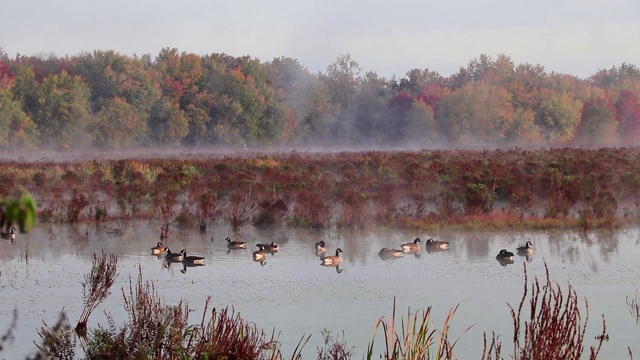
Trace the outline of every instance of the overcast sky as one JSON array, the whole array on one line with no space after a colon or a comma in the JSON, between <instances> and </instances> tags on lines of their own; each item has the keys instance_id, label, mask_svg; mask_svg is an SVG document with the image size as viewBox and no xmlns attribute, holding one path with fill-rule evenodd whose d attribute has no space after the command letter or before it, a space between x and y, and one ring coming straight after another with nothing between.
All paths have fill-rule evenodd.
<instances>
[{"instance_id":1,"label":"overcast sky","mask_svg":"<svg viewBox=\"0 0 640 360\"><path fill-rule=\"evenodd\" d=\"M228 1L204 0L0 0L0 46L11 57L17 55L54 54L59 57L97 50L112 50L125 55L157 54L164 47L176 47L179 51L198 54L225 53L234 56L250 55L265 62L281 56L295 58L312 72L325 71L338 55L350 53L364 71L373 70L381 76L402 78L412 68L428 68L448 77L481 53L495 57L501 53L509 55L515 63L542 64L546 70L587 77L602 69L607 69L625 62L640 66L640 0L556 0L519 1L477 0L316 0L246 0Z\"/></svg>"}]
</instances>

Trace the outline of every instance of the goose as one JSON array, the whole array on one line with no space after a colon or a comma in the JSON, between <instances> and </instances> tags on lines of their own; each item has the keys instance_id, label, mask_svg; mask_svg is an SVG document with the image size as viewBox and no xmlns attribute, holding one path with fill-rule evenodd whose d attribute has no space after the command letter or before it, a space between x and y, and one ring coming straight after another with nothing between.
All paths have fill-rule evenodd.
<instances>
[{"instance_id":1,"label":"goose","mask_svg":"<svg viewBox=\"0 0 640 360\"><path fill-rule=\"evenodd\" d=\"M525 246L518 247L517 250L518 254L524 255L528 255L533 254L534 251L532 245L531 241L527 241L525 245Z\"/></svg>"},{"instance_id":2,"label":"goose","mask_svg":"<svg viewBox=\"0 0 640 360\"><path fill-rule=\"evenodd\" d=\"M324 241L319 241L315 243L315 248L316 254L320 255L321 254L326 252L327 250L326 246Z\"/></svg>"},{"instance_id":3,"label":"goose","mask_svg":"<svg viewBox=\"0 0 640 360\"><path fill-rule=\"evenodd\" d=\"M511 261L513 260L514 256L514 254L502 248L496 257L498 260Z\"/></svg>"},{"instance_id":4,"label":"goose","mask_svg":"<svg viewBox=\"0 0 640 360\"><path fill-rule=\"evenodd\" d=\"M16 237L15 231L17 230L16 228L12 226L9 231L10 232L6 232L0 233L0 238L4 239L5 240L11 240L13 243Z\"/></svg>"},{"instance_id":5,"label":"goose","mask_svg":"<svg viewBox=\"0 0 640 360\"><path fill-rule=\"evenodd\" d=\"M260 245L262 245L265 250L267 251L274 252L278 252L279 250L279 245L274 241L273 240L270 244L257 244L257 246Z\"/></svg>"},{"instance_id":6,"label":"goose","mask_svg":"<svg viewBox=\"0 0 640 360\"><path fill-rule=\"evenodd\" d=\"M231 241L230 237L227 237L226 239L228 248L233 249L245 249L246 247L246 242L235 241Z\"/></svg>"},{"instance_id":7,"label":"goose","mask_svg":"<svg viewBox=\"0 0 640 360\"><path fill-rule=\"evenodd\" d=\"M385 260L388 259L392 259L402 257L404 253L401 250L391 249L384 247L379 251L378 255L381 259Z\"/></svg>"},{"instance_id":8,"label":"goose","mask_svg":"<svg viewBox=\"0 0 640 360\"><path fill-rule=\"evenodd\" d=\"M265 250L265 245L263 244L259 244L255 245L258 246L259 250L255 251L252 255L254 260L257 261L266 259L267 253Z\"/></svg>"},{"instance_id":9,"label":"goose","mask_svg":"<svg viewBox=\"0 0 640 360\"><path fill-rule=\"evenodd\" d=\"M185 249L181 250L181 254L183 255L182 262L187 264L200 265L204 265L204 261L205 259L204 257L194 256L187 256L187 253Z\"/></svg>"},{"instance_id":10,"label":"goose","mask_svg":"<svg viewBox=\"0 0 640 360\"><path fill-rule=\"evenodd\" d=\"M168 262L181 262L183 259L183 249L181 252L177 253L172 253L168 247L166 249L165 260Z\"/></svg>"},{"instance_id":11,"label":"goose","mask_svg":"<svg viewBox=\"0 0 640 360\"><path fill-rule=\"evenodd\" d=\"M330 266L336 266L341 264L342 263L342 259L339 255L339 253L344 251L340 248L339 247L336 251L335 255L328 256L321 258L322 263L321 264L321 265Z\"/></svg>"},{"instance_id":12,"label":"goose","mask_svg":"<svg viewBox=\"0 0 640 360\"><path fill-rule=\"evenodd\" d=\"M163 246L164 245L160 242L158 242L157 245L151 248L151 254L155 255L160 254L166 252L167 248Z\"/></svg>"},{"instance_id":13,"label":"goose","mask_svg":"<svg viewBox=\"0 0 640 360\"><path fill-rule=\"evenodd\" d=\"M415 240L411 243L402 244L401 247L403 252L415 252L419 251L420 247L418 243L421 242L420 238L415 238Z\"/></svg>"},{"instance_id":14,"label":"goose","mask_svg":"<svg viewBox=\"0 0 640 360\"><path fill-rule=\"evenodd\" d=\"M449 242L443 241L439 241L431 239L428 239L426 242L426 246L431 248L433 249L437 249L444 250L448 249Z\"/></svg>"}]
</instances>

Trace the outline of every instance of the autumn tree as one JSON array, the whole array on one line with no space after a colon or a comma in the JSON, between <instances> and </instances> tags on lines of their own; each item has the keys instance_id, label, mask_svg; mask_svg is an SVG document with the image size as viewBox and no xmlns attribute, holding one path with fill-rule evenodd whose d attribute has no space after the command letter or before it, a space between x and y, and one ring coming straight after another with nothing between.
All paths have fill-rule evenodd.
<instances>
[{"instance_id":1,"label":"autumn tree","mask_svg":"<svg viewBox=\"0 0 640 360\"><path fill-rule=\"evenodd\" d=\"M620 94L615 104L617 112L619 125L618 130L619 135L624 144L632 145L636 145L640 144L640 102L635 94L628 90L623 90Z\"/></svg>"},{"instance_id":2,"label":"autumn tree","mask_svg":"<svg viewBox=\"0 0 640 360\"><path fill-rule=\"evenodd\" d=\"M455 143L490 142L503 142L509 130L513 124L513 107L510 102L511 96L504 88L484 83L474 84L470 83L454 91L440 101L436 111L436 119L443 132Z\"/></svg>"},{"instance_id":3,"label":"autumn tree","mask_svg":"<svg viewBox=\"0 0 640 360\"><path fill-rule=\"evenodd\" d=\"M578 129L576 140L578 143L590 146L601 146L613 144L617 139L617 130L616 109L603 98L596 98L585 103L582 112L581 120Z\"/></svg>"},{"instance_id":4,"label":"autumn tree","mask_svg":"<svg viewBox=\"0 0 640 360\"><path fill-rule=\"evenodd\" d=\"M99 133L94 134L97 144L104 146L111 144L115 141L121 145L133 144L133 138L136 143L146 140L147 125L152 107L159 100L161 95L160 90L148 68L150 60L147 56L130 58L109 50L81 54L73 71L85 79L90 87L91 91L91 108L96 117L96 124L90 129L97 132L107 131L103 134ZM130 136L127 136L120 141L113 138L114 132L109 130L117 128L130 131ZM124 115L122 119L115 119L114 114ZM131 114L131 110L135 110L135 114ZM130 120L132 123L123 123Z\"/></svg>"},{"instance_id":5,"label":"autumn tree","mask_svg":"<svg viewBox=\"0 0 640 360\"><path fill-rule=\"evenodd\" d=\"M582 108L582 102L574 98L568 93L558 93L550 89L543 89L540 94L537 108L535 110L536 114L534 123L540 128L546 141L552 144L561 144L572 140L576 134L576 130L580 120L580 112Z\"/></svg>"},{"instance_id":6,"label":"autumn tree","mask_svg":"<svg viewBox=\"0 0 640 360\"><path fill-rule=\"evenodd\" d=\"M298 143L310 138L319 138L322 134L322 128L320 123L330 109L329 98L326 84L313 75L295 59L281 57L274 59L267 64L270 84L275 90L282 94L282 99L289 112L287 124L285 131L288 135L285 137L292 143Z\"/></svg>"},{"instance_id":7,"label":"autumn tree","mask_svg":"<svg viewBox=\"0 0 640 360\"><path fill-rule=\"evenodd\" d=\"M23 111L21 102L16 99L12 90L15 76L9 72L9 67L0 60L0 133L5 135L0 136L0 148L4 148L16 146L23 148L35 145L38 134L36 126L28 115Z\"/></svg>"},{"instance_id":8,"label":"autumn tree","mask_svg":"<svg viewBox=\"0 0 640 360\"><path fill-rule=\"evenodd\" d=\"M185 116L183 111L179 107L179 105L173 102L167 97L163 97L156 102L152 108L149 119L149 132L151 141L160 145L178 145L187 134L189 127L188 121Z\"/></svg>"}]
</instances>

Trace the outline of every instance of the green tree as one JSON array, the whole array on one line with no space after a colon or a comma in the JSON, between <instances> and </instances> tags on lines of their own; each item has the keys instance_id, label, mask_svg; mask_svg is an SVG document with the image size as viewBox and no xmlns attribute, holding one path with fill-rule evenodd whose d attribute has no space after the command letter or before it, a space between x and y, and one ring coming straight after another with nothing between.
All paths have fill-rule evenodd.
<instances>
[{"instance_id":1,"label":"green tree","mask_svg":"<svg viewBox=\"0 0 640 360\"><path fill-rule=\"evenodd\" d=\"M189 130L189 123L182 110L180 110L179 105L171 101L169 98L163 97L157 101L152 108L149 121L150 140L160 145L177 145L185 138Z\"/></svg>"},{"instance_id":2,"label":"green tree","mask_svg":"<svg viewBox=\"0 0 640 360\"><path fill-rule=\"evenodd\" d=\"M13 82L11 89L15 99L21 103L26 114L33 118L39 105L39 97L38 93L39 89L39 85L36 80L34 71L30 65L26 63L20 63L18 64L14 64L10 67L14 73Z\"/></svg>"},{"instance_id":3,"label":"green tree","mask_svg":"<svg viewBox=\"0 0 640 360\"><path fill-rule=\"evenodd\" d=\"M388 82L373 72L369 72L361 79L358 93L354 96L352 104L352 113L354 124L354 132L353 136L355 144L368 145L374 145L381 144L386 140L386 136L389 125L388 114L388 104L392 97L391 89ZM398 141L401 139L394 139Z\"/></svg>"},{"instance_id":4,"label":"green tree","mask_svg":"<svg viewBox=\"0 0 640 360\"><path fill-rule=\"evenodd\" d=\"M207 58L204 64L206 71L204 83L205 89L216 98L216 107L211 109L210 116L212 120L210 124L218 140L227 143L270 144L281 140L285 129L285 123L287 116L287 109L282 105L280 94L269 85L265 70L257 61L246 58L237 59L222 55L214 55ZM257 79L251 74L256 74Z\"/></svg>"},{"instance_id":5,"label":"green tree","mask_svg":"<svg viewBox=\"0 0 640 360\"><path fill-rule=\"evenodd\" d=\"M94 115L94 120L89 128L90 133L94 135L93 144L102 148L117 148L138 145L146 140L147 132L147 123L141 119L137 110L123 99L116 97L107 102L99 112Z\"/></svg>"},{"instance_id":6,"label":"green tree","mask_svg":"<svg viewBox=\"0 0 640 360\"><path fill-rule=\"evenodd\" d=\"M73 72L85 78L91 90L91 108L96 117L97 124L91 128L96 144L103 146L116 142L121 145L131 144L132 138L140 141L145 140L141 135L145 133L149 119L152 106L160 99L161 92L152 74L149 56L137 57L126 57L111 50L80 54ZM121 125L133 131L130 137L126 137L122 141L118 141L113 138L115 132L108 130ZM117 120L113 117L117 112L126 117L121 120ZM135 115L130 113L131 108L135 110ZM130 123L123 125L124 120ZM99 131L107 131L104 135ZM124 102L131 107L125 106Z\"/></svg>"},{"instance_id":7,"label":"green tree","mask_svg":"<svg viewBox=\"0 0 640 360\"><path fill-rule=\"evenodd\" d=\"M342 143L348 145L353 142L354 134L354 125L351 113L351 107L353 98L358 90L358 82L361 69L357 61L351 58L349 53L338 56L336 60L328 66L326 75L321 76L321 80L325 81L327 85L331 99L331 103L334 104L334 116L329 118L336 119L328 135L335 140L333 142Z\"/></svg>"},{"instance_id":8,"label":"green tree","mask_svg":"<svg viewBox=\"0 0 640 360\"><path fill-rule=\"evenodd\" d=\"M34 119L42 138L42 143L46 145L75 146L81 146L87 143L85 132L86 128L90 121L89 102L90 92L89 88L80 76L71 76L64 70L59 74L51 75L44 80L39 91L40 98Z\"/></svg>"},{"instance_id":9,"label":"green tree","mask_svg":"<svg viewBox=\"0 0 640 360\"><path fill-rule=\"evenodd\" d=\"M580 111L582 107L582 102L576 99L570 93L558 93L550 89L543 89L540 94L539 104L536 109L535 123L541 130L546 141L552 144L564 143L572 140L575 136L577 127L580 120Z\"/></svg>"}]
</instances>

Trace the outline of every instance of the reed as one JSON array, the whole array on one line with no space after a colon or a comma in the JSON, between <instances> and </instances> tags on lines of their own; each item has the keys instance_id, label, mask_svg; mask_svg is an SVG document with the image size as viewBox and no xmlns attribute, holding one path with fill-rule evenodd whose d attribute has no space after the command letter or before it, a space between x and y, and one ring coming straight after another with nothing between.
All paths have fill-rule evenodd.
<instances>
[{"instance_id":1,"label":"reed","mask_svg":"<svg viewBox=\"0 0 640 360\"><path fill-rule=\"evenodd\" d=\"M440 331L431 327L431 307L417 311L412 315L408 308L406 323L404 318L400 319L401 325L399 329L396 323L396 303L394 298L392 315L390 319L386 317L378 319L372 340L369 344L366 359L374 359L374 347L375 339L380 328L382 328L385 340L385 352L379 357L388 360L396 360L400 359L407 360L430 359L455 359L454 348L458 341L449 342L449 332L450 324L457 310L459 305L449 311ZM435 345L437 349L431 349ZM468 327L465 332L472 328Z\"/></svg>"},{"instance_id":2,"label":"reed","mask_svg":"<svg viewBox=\"0 0 640 360\"><path fill-rule=\"evenodd\" d=\"M86 337L87 329L87 322L89 317L99 304L103 302L110 293L111 288L117 275L117 256L112 254L108 255L103 252L99 259L94 252L92 266L90 273L85 276L85 281L83 284L83 293L84 307L75 329L77 334L82 337Z\"/></svg>"},{"instance_id":3,"label":"reed","mask_svg":"<svg viewBox=\"0 0 640 360\"><path fill-rule=\"evenodd\" d=\"M640 323L640 298L638 294L638 293L637 289L636 292L635 297L632 298L626 297L626 302L629 308L630 313L636 322L636 323Z\"/></svg>"},{"instance_id":4,"label":"reed","mask_svg":"<svg viewBox=\"0 0 640 360\"><path fill-rule=\"evenodd\" d=\"M525 262L524 267L525 280L523 296L516 310L509 304L514 326L513 347L513 358L518 359L580 359L584 350L584 342L588 319L588 303L585 298L585 312L583 318L579 299L573 287L569 284L567 289L564 293L560 285L551 282L547 265L545 263L546 279L542 282L537 278L530 284L531 292L529 297L529 284ZM606 337L606 327L603 316L603 328L602 335L598 336L599 342L597 348L590 347L590 359L595 359ZM528 302L529 316L528 321L524 319L523 309Z\"/></svg>"}]
</instances>

